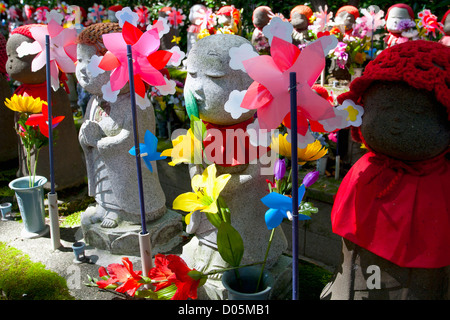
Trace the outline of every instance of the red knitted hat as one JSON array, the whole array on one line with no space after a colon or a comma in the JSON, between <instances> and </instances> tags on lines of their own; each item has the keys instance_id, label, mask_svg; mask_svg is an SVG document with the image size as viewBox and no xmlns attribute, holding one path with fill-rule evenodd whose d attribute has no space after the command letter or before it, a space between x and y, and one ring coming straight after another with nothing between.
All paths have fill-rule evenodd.
<instances>
[{"instance_id":1,"label":"red knitted hat","mask_svg":"<svg viewBox=\"0 0 450 320\"><path fill-rule=\"evenodd\" d=\"M359 17L359 12L357 7L351 5L347 5L342 7L336 12L336 17L340 13L344 11L345 11L353 15L355 19Z\"/></svg>"},{"instance_id":2,"label":"red knitted hat","mask_svg":"<svg viewBox=\"0 0 450 320\"><path fill-rule=\"evenodd\" d=\"M389 8L386 14L385 19L386 20L388 19L388 15L389 15L391 9L396 7L399 8L405 9L409 12L408 13L412 20L414 19L415 15L413 10L409 5L401 3L397 3L399 4L395 4L390 7Z\"/></svg>"},{"instance_id":3,"label":"red knitted hat","mask_svg":"<svg viewBox=\"0 0 450 320\"><path fill-rule=\"evenodd\" d=\"M433 92L438 102L445 106L450 121L450 48L437 42L422 40L416 40L398 44L384 50L372 61L367 65L362 76L357 78L350 83L350 91L341 94L336 98L341 105L345 99L350 99L362 106L361 98L363 94L369 87L373 81L381 81L385 82L394 81L401 81L417 89L421 89Z\"/></svg>"},{"instance_id":4,"label":"red knitted hat","mask_svg":"<svg viewBox=\"0 0 450 320\"><path fill-rule=\"evenodd\" d=\"M448 10L447 11L444 15L441 22L443 24L445 24L445 21L447 17L450 13L450 9Z\"/></svg>"},{"instance_id":5,"label":"red knitted hat","mask_svg":"<svg viewBox=\"0 0 450 320\"><path fill-rule=\"evenodd\" d=\"M16 28L12 31L11 31L10 35L16 34L20 34L32 39L34 39L30 31L30 28L39 26L39 27L44 26L46 25L40 24L26 24L28 25L23 25Z\"/></svg>"}]
</instances>

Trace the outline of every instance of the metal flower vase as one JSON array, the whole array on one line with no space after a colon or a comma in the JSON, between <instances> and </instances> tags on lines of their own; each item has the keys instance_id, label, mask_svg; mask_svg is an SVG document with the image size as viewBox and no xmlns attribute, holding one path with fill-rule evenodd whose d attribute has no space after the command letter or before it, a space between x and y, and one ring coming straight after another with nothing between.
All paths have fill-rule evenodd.
<instances>
[{"instance_id":1,"label":"metal flower vase","mask_svg":"<svg viewBox=\"0 0 450 320\"><path fill-rule=\"evenodd\" d=\"M49 227L45 223L44 191L43 186L47 182L47 178L40 176L35 176L35 181L32 187L29 186L29 176L25 176L14 180L9 183L9 188L15 191L15 193L21 216L24 224L24 228L21 233L22 238L34 238L43 236L48 233Z\"/></svg>"},{"instance_id":2,"label":"metal flower vase","mask_svg":"<svg viewBox=\"0 0 450 320\"><path fill-rule=\"evenodd\" d=\"M228 300L268 300L273 286L274 280L269 271L264 270L258 292L256 289L261 270L261 266L249 266L249 267L238 268L239 278L238 280L235 270L229 270L225 272L222 277L222 283L228 292Z\"/></svg>"}]
</instances>

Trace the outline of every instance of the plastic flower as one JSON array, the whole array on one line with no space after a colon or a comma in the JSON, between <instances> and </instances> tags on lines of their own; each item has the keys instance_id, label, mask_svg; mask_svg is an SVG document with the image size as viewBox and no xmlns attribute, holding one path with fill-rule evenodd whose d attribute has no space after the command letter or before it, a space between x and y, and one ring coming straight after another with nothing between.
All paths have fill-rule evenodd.
<instances>
[{"instance_id":1,"label":"plastic flower","mask_svg":"<svg viewBox=\"0 0 450 320\"><path fill-rule=\"evenodd\" d=\"M319 171L311 171L313 172L308 172L305 176L302 182L302 183L305 187L306 188L310 187L313 184L318 180L320 173Z\"/></svg>"},{"instance_id":2,"label":"plastic flower","mask_svg":"<svg viewBox=\"0 0 450 320\"><path fill-rule=\"evenodd\" d=\"M14 94L11 98L11 100L7 98L5 100L5 106L14 111L22 113L32 113L34 114L42 112L42 105L48 103L38 98L34 98L30 96L25 96Z\"/></svg>"},{"instance_id":3,"label":"plastic flower","mask_svg":"<svg viewBox=\"0 0 450 320\"><path fill-rule=\"evenodd\" d=\"M140 153L144 162L149 170L153 173L151 162L152 161L165 159L167 157L161 155L160 153L156 151L157 147L158 139L154 135L154 134L147 130L144 138L145 144L140 143L139 145ZM130 154L134 156L136 155L136 150L133 146L129 151Z\"/></svg>"},{"instance_id":4,"label":"plastic flower","mask_svg":"<svg viewBox=\"0 0 450 320\"><path fill-rule=\"evenodd\" d=\"M276 180L280 180L284 177L286 170L286 163L285 159L277 159L276 163L275 161L274 172L274 176Z\"/></svg>"},{"instance_id":5,"label":"plastic flower","mask_svg":"<svg viewBox=\"0 0 450 320\"><path fill-rule=\"evenodd\" d=\"M136 291L143 283L138 282L142 279L142 271L133 272L133 263L127 258L126 257L122 258L122 264L112 264L108 265L107 269L101 267L99 270L99 273L102 278L110 277L106 280L101 280L96 282L99 288L105 289L106 288L114 285L118 285L115 291L129 294L130 296L134 296Z\"/></svg>"},{"instance_id":6,"label":"plastic flower","mask_svg":"<svg viewBox=\"0 0 450 320\"><path fill-rule=\"evenodd\" d=\"M172 141L173 147L172 149L167 149L162 152L160 156L169 156L173 159L168 165L174 166L180 163L194 163L195 155L195 150L201 151L201 145L199 146L200 141L197 140L194 135L192 129L189 129L185 135L181 135Z\"/></svg>"},{"instance_id":7,"label":"plastic flower","mask_svg":"<svg viewBox=\"0 0 450 320\"><path fill-rule=\"evenodd\" d=\"M43 104L42 105L42 113L38 114L35 114L31 115L25 123L25 125L34 126L38 126L40 131L45 137L49 138L49 126L48 121L49 117L48 112L48 107L47 103ZM64 116L59 116L55 117L52 117L52 128L54 128L66 117Z\"/></svg>"},{"instance_id":8,"label":"plastic flower","mask_svg":"<svg viewBox=\"0 0 450 320\"><path fill-rule=\"evenodd\" d=\"M178 9L178 11L174 6L171 11L170 11L168 15L168 19L169 23L175 27L182 26L184 25L184 19L187 17L183 14L183 10L182 9Z\"/></svg>"},{"instance_id":9,"label":"plastic flower","mask_svg":"<svg viewBox=\"0 0 450 320\"><path fill-rule=\"evenodd\" d=\"M347 99L339 106L335 108L338 110L345 110L348 112L347 121L349 126L353 126L358 127L361 125L362 121L362 115L364 114L364 110L362 106L357 105L356 103L349 99Z\"/></svg>"},{"instance_id":10,"label":"plastic flower","mask_svg":"<svg viewBox=\"0 0 450 320\"><path fill-rule=\"evenodd\" d=\"M128 71L127 45L132 45L133 63L133 68L136 94L145 99L146 89L144 82L152 86L161 86L166 84L166 81L160 70L165 67L170 58L172 53L163 50L159 50L160 42L159 34L157 29L153 29L143 32L125 20L121 33L111 33L103 35L103 41L108 52L106 52L98 67L106 71L112 71L110 76L111 88L112 91L117 91L123 88L128 81L129 76Z\"/></svg>"},{"instance_id":11,"label":"plastic flower","mask_svg":"<svg viewBox=\"0 0 450 320\"><path fill-rule=\"evenodd\" d=\"M297 148L298 160L298 164L302 165L309 161L314 161L319 159L327 154L328 149L322 146L321 142L317 140L312 143L307 145L307 147L303 149ZM279 133L278 137L272 137L271 149L275 151L282 156L289 158L291 158L291 144L287 140L287 133L283 135Z\"/></svg>"},{"instance_id":12,"label":"plastic flower","mask_svg":"<svg viewBox=\"0 0 450 320\"><path fill-rule=\"evenodd\" d=\"M195 273L195 269L190 269L184 261L183 259L176 255L170 255L156 254L154 262L156 266L149 271L149 276L153 281L162 281L155 284L155 292L174 284L176 285L177 289L171 300L187 300L188 298L197 299L197 290L201 283L201 279L191 277L190 274Z\"/></svg>"},{"instance_id":13,"label":"plastic flower","mask_svg":"<svg viewBox=\"0 0 450 320\"><path fill-rule=\"evenodd\" d=\"M202 175L195 175L191 181L192 188L194 192L188 192L180 195L173 201L173 209L180 210L190 213L185 218L186 224L190 224L190 217L194 211L199 211L214 214L218 213L217 199L231 177L231 174L223 174L216 178L216 169L215 164L211 164L205 170Z\"/></svg>"},{"instance_id":14,"label":"plastic flower","mask_svg":"<svg viewBox=\"0 0 450 320\"><path fill-rule=\"evenodd\" d=\"M383 19L384 15L384 11L380 10L379 9L379 8L375 6L371 6L367 9L364 8L360 10L363 15L363 17L359 18L356 19L356 23L360 23L362 20L369 30L373 32L374 31L385 26L386 21Z\"/></svg>"},{"instance_id":15,"label":"plastic flower","mask_svg":"<svg viewBox=\"0 0 450 320\"><path fill-rule=\"evenodd\" d=\"M198 35L197 36L198 39L202 39L203 38L211 35L209 31L207 30L209 29L202 29Z\"/></svg>"},{"instance_id":16,"label":"plastic flower","mask_svg":"<svg viewBox=\"0 0 450 320\"><path fill-rule=\"evenodd\" d=\"M427 35L431 33L433 34L433 37L436 37L436 30L440 31L441 33L445 33L441 30L443 30L443 25L442 23L437 21L437 19L436 15L432 14L430 10L429 9L425 9L417 14L420 19L418 23L418 26L423 28L427 31L426 32Z\"/></svg>"}]
</instances>

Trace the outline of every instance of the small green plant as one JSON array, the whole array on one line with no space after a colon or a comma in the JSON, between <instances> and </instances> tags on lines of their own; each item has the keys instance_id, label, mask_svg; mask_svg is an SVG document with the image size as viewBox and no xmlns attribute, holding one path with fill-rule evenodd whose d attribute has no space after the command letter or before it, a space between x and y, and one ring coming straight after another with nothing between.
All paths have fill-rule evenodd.
<instances>
[{"instance_id":1,"label":"small green plant","mask_svg":"<svg viewBox=\"0 0 450 320\"><path fill-rule=\"evenodd\" d=\"M85 211L79 211L65 217L62 222L61 221L60 227L65 228L71 228L76 227L81 225L81 213Z\"/></svg>"},{"instance_id":2,"label":"small green plant","mask_svg":"<svg viewBox=\"0 0 450 320\"><path fill-rule=\"evenodd\" d=\"M70 293L65 279L53 271L47 270L43 264L31 261L29 257L18 249L8 246L6 243L0 242L0 299L7 300L74 300Z\"/></svg>"}]
</instances>

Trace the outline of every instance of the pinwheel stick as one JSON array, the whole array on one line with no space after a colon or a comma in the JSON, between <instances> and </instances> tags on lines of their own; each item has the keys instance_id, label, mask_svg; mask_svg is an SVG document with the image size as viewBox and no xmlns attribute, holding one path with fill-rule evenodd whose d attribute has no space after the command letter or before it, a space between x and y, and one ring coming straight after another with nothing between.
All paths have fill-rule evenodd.
<instances>
[{"instance_id":1,"label":"pinwheel stick","mask_svg":"<svg viewBox=\"0 0 450 320\"><path fill-rule=\"evenodd\" d=\"M50 74L50 39L49 35L46 35L46 76L47 96L48 110L49 144L49 152L50 174L51 190L48 194L48 201L50 224L50 229L53 249L55 250L61 246L60 239L59 221L59 217L57 201L57 194L55 193L54 178L53 148L52 105L52 92Z\"/></svg>"},{"instance_id":2,"label":"pinwheel stick","mask_svg":"<svg viewBox=\"0 0 450 320\"><path fill-rule=\"evenodd\" d=\"M298 300L298 170L297 135L297 88L296 73L291 71L290 76L290 103L291 125L291 158L292 162L291 166L292 170L292 243L292 265L292 281L293 279L292 288L292 300Z\"/></svg>"},{"instance_id":3,"label":"pinwheel stick","mask_svg":"<svg viewBox=\"0 0 450 320\"><path fill-rule=\"evenodd\" d=\"M138 129L136 109L133 63L132 50L131 45L127 45L127 53L129 73L129 81L131 102L133 126L134 135L135 153L137 172L139 194L140 208L142 230L139 236L140 251L141 255L142 269L144 275L147 276L150 269L152 268L150 235L147 230L146 226L145 209L143 190L142 180L141 157L139 140L138 133Z\"/></svg>"}]
</instances>

